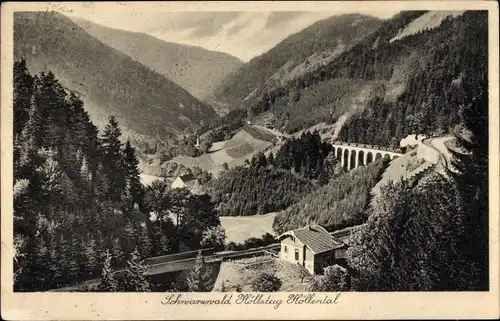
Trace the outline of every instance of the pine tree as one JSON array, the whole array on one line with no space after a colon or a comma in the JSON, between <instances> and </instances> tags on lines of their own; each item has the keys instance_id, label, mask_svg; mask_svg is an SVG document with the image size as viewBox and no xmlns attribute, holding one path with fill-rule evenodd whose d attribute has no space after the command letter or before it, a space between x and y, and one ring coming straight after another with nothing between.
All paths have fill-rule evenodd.
<instances>
[{"instance_id":1,"label":"pine tree","mask_svg":"<svg viewBox=\"0 0 500 321\"><path fill-rule=\"evenodd\" d=\"M267 157L267 164L270 164L268 165L274 166L275 164L274 154L271 151Z\"/></svg>"},{"instance_id":2,"label":"pine tree","mask_svg":"<svg viewBox=\"0 0 500 321\"><path fill-rule=\"evenodd\" d=\"M28 118L21 131L14 141L14 179L28 177L30 176L34 169L33 159L39 146L40 136L39 129L43 120L42 121L38 108L34 105L33 100L27 111L28 113Z\"/></svg>"},{"instance_id":3,"label":"pine tree","mask_svg":"<svg viewBox=\"0 0 500 321\"><path fill-rule=\"evenodd\" d=\"M143 188L140 179L140 172L138 167L139 161L136 155L136 151L131 145L128 139L123 150L123 166L125 173L127 182L127 186L131 198L127 205L130 211L133 208L134 204L142 205L143 192Z\"/></svg>"},{"instance_id":4,"label":"pine tree","mask_svg":"<svg viewBox=\"0 0 500 321\"><path fill-rule=\"evenodd\" d=\"M28 71L25 60L21 59L20 61L14 61L14 75L13 79L14 85L13 94L14 126L14 141L17 138L23 129L29 118L29 114L31 107L31 102L34 91L35 80Z\"/></svg>"},{"instance_id":5,"label":"pine tree","mask_svg":"<svg viewBox=\"0 0 500 321\"><path fill-rule=\"evenodd\" d=\"M188 288L190 292L208 292L212 290L213 284L211 277L211 273L212 273L211 269L207 267L204 259L200 251L197 255L194 268L190 272L187 277Z\"/></svg>"},{"instance_id":6,"label":"pine tree","mask_svg":"<svg viewBox=\"0 0 500 321\"><path fill-rule=\"evenodd\" d=\"M140 254L142 258L147 258L151 257L152 246L151 241L147 232L147 228L144 226L140 226L139 229L139 237L138 241L139 243L139 247L138 249Z\"/></svg>"},{"instance_id":7,"label":"pine tree","mask_svg":"<svg viewBox=\"0 0 500 321\"><path fill-rule=\"evenodd\" d=\"M103 164L104 176L109 185L108 189L106 193L110 200L117 202L121 201L121 196L124 190L126 184L122 160L121 143L119 139L121 135L121 131L118 122L114 116L109 116L109 123L106 125L102 140L103 156Z\"/></svg>"},{"instance_id":8,"label":"pine tree","mask_svg":"<svg viewBox=\"0 0 500 321\"><path fill-rule=\"evenodd\" d=\"M157 254L159 255L163 255L168 254L171 249L171 247L169 239L167 236L168 235L162 235L160 238L160 253Z\"/></svg>"},{"instance_id":9,"label":"pine tree","mask_svg":"<svg viewBox=\"0 0 500 321\"><path fill-rule=\"evenodd\" d=\"M35 104L40 113L42 122L37 127L37 133L38 145L56 150L63 147L63 140L65 136L68 113L67 114L66 93L62 86L58 81L53 73L50 71L46 73L42 72L40 76L34 98Z\"/></svg>"},{"instance_id":10,"label":"pine tree","mask_svg":"<svg viewBox=\"0 0 500 321\"><path fill-rule=\"evenodd\" d=\"M106 251L106 254L101 275L101 282L99 286L99 290L106 292L114 292L118 291L118 283L114 276L114 272L112 269L112 263L113 257L109 251Z\"/></svg>"},{"instance_id":11,"label":"pine tree","mask_svg":"<svg viewBox=\"0 0 500 321\"><path fill-rule=\"evenodd\" d=\"M143 261L140 256L138 249L137 248L132 252L130 260L129 259L127 263L127 270L123 278L124 286L124 291L135 292L150 292L150 283L149 278L147 274L147 269Z\"/></svg>"},{"instance_id":12,"label":"pine tree","mask_svg":"<svg viewBox=\"0 0 500 321\"><path fill-rule=\"evenodd\" d=\"M98 263L98 259L97 255L96 248L97 247L95 239L91 238L86 244L84 249L86 261L86 268L85 268L87 276L92 276L96 267Z\"/></svg>"},{"instance_id":13,"label":"pine tree","mask_svg":"<svg viewBox=\"0 0 500 321\"><path fill-rule=\"evenodd\" d=\"M114 239L112 242L112 256L114 260L113 263L116 265L120 265L122 262L124 256L119 239Z\"/></svg>"},{"instance_id":14,"label":"pine tree","mask_svg":"<svg viewBox=\"0 0 500 321\"><path fill-rule=\"evenodd\" d=\"M348 253L348 263L358 274L353 283L354 290L363 291L452 291L470 289L471 284L469 278L471 267L464 253L464 246L469 237L465 232L465 216L464 207L456 185L436 173L430 173L419 181L418 185L413 187L405 182L387 185L374 203L373 210L366 223L352 233Z\"/></svg>"},{"instance_id":15,"label":"pine tree","mask_svg":"<svg viewBox=\"0 0 500 321\"><path fill-rule=\"evenodd\" d=\"M78 267L74 250L71 245L72 245L71 241L63 239L60 246L60 261L63 268L63 284L73 284L77 278L78 274Z\"/></svg>"}]
</instances>

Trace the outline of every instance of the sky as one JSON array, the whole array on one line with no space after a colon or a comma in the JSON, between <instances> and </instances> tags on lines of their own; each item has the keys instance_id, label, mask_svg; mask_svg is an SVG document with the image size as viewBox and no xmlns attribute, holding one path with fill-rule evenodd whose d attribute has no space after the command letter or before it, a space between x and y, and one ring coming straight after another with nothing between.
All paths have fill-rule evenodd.
<instances>
[{"instance_id":1,"label":"sky","mask_svg":"<svg viewBox=\"0 0 500 321\"><path fill-rule=\"evenodd\" d=\"M246 62L252 58L265 52L290 35L299 31L319 20L347 12L331 11L202 11L167 11L163 10L153 11L136 10L120 11L91 8L81 3L82 7L65 13L65 15L83 18L108 27L130 31L145 33L166 41L198 46L210 50L214 50L228 53ZM392 17L397 11L380 8L380 10L368 12L358 11L348 11L369 14L384 19Z\"/></svg>"}]
</instances>

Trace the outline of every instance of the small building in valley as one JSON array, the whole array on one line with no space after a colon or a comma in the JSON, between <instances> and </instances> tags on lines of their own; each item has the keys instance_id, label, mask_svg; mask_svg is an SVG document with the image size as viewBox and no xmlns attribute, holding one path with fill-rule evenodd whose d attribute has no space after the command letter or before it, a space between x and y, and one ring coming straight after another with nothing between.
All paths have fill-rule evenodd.
<instances>
[{"instance_id":1,"label":"small building in valley","mask_svg":"<svg viewBox=\"0 0 500 321\"><path fill-rule=\"evenodd\" d=\"M185 175L181 175L179 176L172 182L171 187L172 189L181 188L185 188L189 189L192 193L197 193L201 191L201 185L197 178L195 178L193 174L189 174Z\"/></svg>"},{"instance_id":2,"label":"small building in valley","mask_svg":"<svg viewBox=\"0 0 500 321\"><path fill-rule=\"evenodd\" d=\"M322 227L318 225L309 225L305 227L285 232L278 237L281 243L280 258L284 260L298 264L302 266L313 275L322 273L324 267L329 266L334 264L345 265L347 244L335 238L327 231Z\"/></svg>"}]
</instances>

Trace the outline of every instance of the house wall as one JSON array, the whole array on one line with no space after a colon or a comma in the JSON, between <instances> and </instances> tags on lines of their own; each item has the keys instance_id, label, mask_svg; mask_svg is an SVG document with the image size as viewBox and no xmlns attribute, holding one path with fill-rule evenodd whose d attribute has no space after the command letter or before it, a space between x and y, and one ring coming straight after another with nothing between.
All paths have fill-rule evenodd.
<instances>
[{"instance_id":1,"label":"house wall","mask_svg":"<svg viewBox=\"0 0 500 321\"><path fill-rule=\"evenodd\" d=\"M312 274L314 274L314 254L302 243L297 240L295 242L292 237L288 237L282 240L281 243L280 258L286 261L299 264L303 266ZM298 252L298 260L296 260L295 253L296 249Z\"/></svg>"},{"instance_id":2,"label":"house wall","mask_svg":"<svg viewBox=\"0 0 500 321\"><path fill-rule=\"evenodd\" d=\"M314 267L315 269L315 274L322 274L325 267L333 265L339 265L347 268L346 253L347 247L342 248L318 254L315 257Z\"/></svg>"},{"instance_id":3,"label":"house wall","mask_svg":"<svg viewBox=\"0 0 500 321\"><path fill-rule=\"evenodd\" d=\"M321 253L315 256L315 274L322 274L323 270L326 266L333 265L335 261L335 252L333 251L329 251L327 252Z\"/></svg>"}]
</instances>

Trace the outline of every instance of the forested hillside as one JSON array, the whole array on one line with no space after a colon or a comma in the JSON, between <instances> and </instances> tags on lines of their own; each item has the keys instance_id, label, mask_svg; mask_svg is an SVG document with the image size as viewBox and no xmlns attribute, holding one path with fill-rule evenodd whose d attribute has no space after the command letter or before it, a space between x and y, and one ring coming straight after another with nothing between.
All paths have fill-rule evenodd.
<instances>
[{"instance_id":1,"label":"forested hillside","mask_svg":"<svg viewBox=\"0 0 500 321\"><path fill-rule=\"evenodd\" d=\"M293 203L297 202L314 188L313 182L293 174L288 171L257 166L250 167L237 167L229 170L216 180L211 181L210 192L215 203L220 203L220 211L221 215L232 216L244 216L262 214L270 212L283 210Z\"/></svg>"},{"instance_id":2,"label":"forested hillside","mask_svg":"<svg viewBox=\"0 0 500 321\"><path fill-rule=\"evenodd\" d=\"M151 137L177 134L189 128L194 129L203 123L212 121L216 115L213 109L194 98L188 92L158 73L151 70L147 67L97 40L68 18L58 13L50 12L17 12L14 16L14 59L25 58L29 68L35 73L50 70L55 73L63 86L71 90L85 102L85 108L96 125L103 127L109 115L115 115L125 130Z\"/></svg>"},{"instance_id":3,"label":"forested hillside","mask_svg":"<svg viewBox=\"0 0 500 321\"><path fill-rule=\"evenodd\" d=\"M14 287L16 291L37 291L60 287L104 275L100 290L151 291L141 261L147 257L215 245L213 241L221 238L219 217L208 195L192 195L186 190L170 191L167 184L157 183L146 189L140 183L137 157L134 149L127 140L126 145L120 142L121 130L115 118L111 116L102 134L91 121L82 101L63 87L51 71L32 76L24 60L14 63L14 224L15 272ZM130 267L121 284L109 283L112 269ZM171 221L169 209L176 214L178 225ZM150 213L154 213L156 220L150 220Z\"/></svg>"},{"instance_id":4,"label":"forested hillside","mask_svg":"<svg viewBox=\"0 0 500 321\"><path fill-rule=\"evenodd\" d=\"M223 85L218 90L218 97L223 100L230 98L241 101L248 97L249 101L252 101L260 96L262 92L270 91L288 81L295 79L310 70L327 63L377 29L380 24L380 20L374 17L356 14L336 16L315 23L298 33L291 35L266 53L254 58L231 74L223 81Z\"/></svg>"},{"instance_id":5,"label":"forested hillside","mask_svg":"<svg viewBox=\"0 0 500 321\"><path fill-rule=\"evenodd\" d=\"M466 12L461 16L444 20L440 27L414 35L411 35L387 45L381 53L373 58L390 61L405 54L405 48L423 48L425 52L417 51L420 58L417 67L409 75L405 90L393 104L375 100L369 104L364 112L350 119L341 130L339 138L346 141L354 141L384 145L388 145L392 137L401 138L412 133L421 133L432 134L449 133L460 121L458 107L473 101L473 97L477 97L482 89L480 84L488 77L487 55L488 39L488 25L487 12ZM380 75L388 79L391 75L376 70L373 75ZM331 66L333 70L347 61L339 61L339 65ZM369 63L364 69L377 68ZM371 77L368 73L362 77Z\"/></svg>"},{"instance_id":6,"label":"forested hillside","mask_svg":"<svg viewBox=\"0 0 500 321\"><path fill-rule=\"evenodd\" d=\"M244 166L239 166L223 173L220 178L211 181L209 189L215 203L220 204L221 215L236 216L240 215L245 216L284 210L288 207L298 202L318 186L327 184L330 179L340 174L342 170L331 152L332 148L329 144L322 142L318 132L306 133L297 139L293 138L289 140L277 151L276 156L272 153L266 156L261 152L256 155Z\"/></svg>"},{"instance_id":7,"label":"forested hillside","mask_svg":"<svg viewBox=\"0 0 500 321\"><path fill-rule=\"evenodd\" d=\"M284 85L262 94L258 103L252 105L251 109L255 113L272 110L283 124L290 123L286 130L292 132L311 125L311 120L334 121L343 115L353 115L344 125L339 136L339 140L369 143L388 146L392 138L400 139L411 133L419 132L427 134L449 132L459 121L457 106L465 103L478 93L478 83L487 76L486 51L482 49L487 46L487 12L468 11L458 16L445 18L439 27L419 31L395 41L391 41L405 26L426 12L402 12L384 23L374 32L324 66L319 67ZM300 103L304 96L309 103Z\"/></svg>"},{"instance_id":8,"label":"forested hillside","mask_svg":"<svg viewBox=\"0 0 500 321\"><path fill-rule=\"evenodd\" d=\"M240 60L226 53L211 51L199 47L167 42L146 34L109 28L83 19L74 19L74 21L88 33L105 44L129 56L134 60L143 64L152 70L159 73L188 91L197 98L201 100L211 97L225 76L243 64Z\"/></svg>"},{"instance_id":9,"label":"forested hillside","mask_svg":"<svg viewBox=\"0 0 500 321\"><path fill-rule=\"evenodd\" d=\"M388 163L388 159L379 159L374 162L369 164L365 167L359 167L346 173L337 176L331 179L326 185L319 188L303 198L301 201L291 206L283 212L277 214L273 223L273 229L279 234L289 230L305 226L312 223L319 224L329 229L340 229L345 227L363 223L368 217L366 211L371 198L371 189L379 180Z\"/></svg>"}]
</instances>

